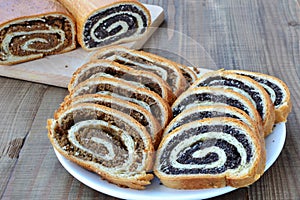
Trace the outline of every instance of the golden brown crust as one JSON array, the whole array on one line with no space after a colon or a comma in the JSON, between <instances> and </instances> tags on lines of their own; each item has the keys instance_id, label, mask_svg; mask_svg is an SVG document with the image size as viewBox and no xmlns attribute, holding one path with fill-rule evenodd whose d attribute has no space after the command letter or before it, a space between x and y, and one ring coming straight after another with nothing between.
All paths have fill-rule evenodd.
<instances>
[{"instance_id":1,"label":"golden brown crust","mask_svg":"<svg viewBox=\"0 0 300 200\"><path fill-rule=\"evenodd\" d=\"M287 103L283 105L276 109L275 108L275 112L276 118L275 123L286 122L289 114L291 112L292 108L292 104L289 96L287 102Z\"/></svg>"},{"instance_id":2,"label":"golden brown crust","mask_svg":"<svg viewBox=\"0 0 300 200\"><path fill-rule=\"evenodd\" d=\"M127 66L118 63L113 61L105 60L96 60L86 63L80 67L74 72L70 82L68 85L68 90L70 91L74 89L79 83L79 79L83 76L81 75L88 70L92 69L101 68L105 71L104 68L107 67L115 69L118 71L124 72L126 73L125 77L126 79L127 74L136 77L140 82L146 86L143 81L143 77L147 78L151 80L151 82L147 83L146 84L150 84L151 86L152 82L153 82L159 85L161 90L161 94L160 96L164 99L170 104L171 104L175 101L176 97L169 86L165 81L155 74L144 70L136 70ZM120 79L124 79L121 76ZM133 82L137 82L134 79ZM90 74L92 75L90 76L94 75L96 74ZM84 81L87 79L83 80Z\"/></svg>"},{"instance_id":3,"label":"golden brown crust","mask_svg":"<svg viewBox=\"0 0 300 200\"><path fill-rule=\"evenodd\" d=\"M149 10L141 3L136 0L103 0L88 0L90 1L82 0L57 0L60 2L72 13L76 20L77 24L77 37L78 41L82 48L88 51L94 50L96 48L89 48L85 46L83 39L84 41L83 35L84 27L88 18L94 13L97 11L103 10L118 4L133 4L143 9L143 11L148 17L148 21L147 26L149 27L151 23L151 16ZM124 40L122 41L124 42L128 42L138 39L136 38L128 38Z\"/></svg>"},{"instance_id":4,"label":"golden brown crust","mask_svg":"<svg viewBox=\"0 0 300 200\"><path fill-rule=\"evenodd\" d=\"M155 174L165 186L177 189L193 189L216 188L230 186L238 188L247 186L255 182L263 174L266 161L266 152L264 146L261 145L261 140L257 137L257 133L253 132L247 125L240 121L236 119L220 117L221 118L209 118L197 121L193 123L210 124L217 120L224 124L229 124L233 122L234 124L247 132L250 136L254 145L256 150L255 155L255 160L247 174L241 176L237 176L233 174L228 173L215 175L211 174L182 175L167 175L162 172L158 169L160 164L159 157L156 157L156 160L154 168L154 172ZM182 130L190 126L191 122L190 124L186 124L177 129L173 131L165 137L163 139L158 149L157 155L161 154L161 150L164 146L167 140L171 138L177 134Z\"/></svg>"}]
</instances>

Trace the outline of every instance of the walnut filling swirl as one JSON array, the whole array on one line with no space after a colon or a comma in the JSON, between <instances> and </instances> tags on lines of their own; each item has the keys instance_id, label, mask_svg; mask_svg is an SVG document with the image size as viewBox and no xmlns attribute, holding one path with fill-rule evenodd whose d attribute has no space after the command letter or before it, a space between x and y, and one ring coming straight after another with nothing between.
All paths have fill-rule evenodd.
<instances>
[{"instance_id":1,"label":"walnut filling swirl","mask_svg":"<svg viewBox=\"0 0 300 200\"><path fill-rule=\"evenodd\" d=\"M75 37L73 33L75 28L68 18L67 18L62 15L48 15L43 17L37 18L32 18L25 20L17 20L11 23L9 23L5 26L0 28L0 39L1 43L0 54L0 62L4 62L12 60L15 62L21 61L26 57L26 59L33 59L47 55L55 54L61 52L74 48L73 42Z\"/></svg>"},{"instance_id":2,"label":"walnut filling swirl","mask_svg":"<svg viewBox=\"0 0 300 200\"><path fill-rule=\"evenodd\" d=\"M148 159L145 150L148 144L145 144L146 136L141 135L138 129L134 127L126 121L112 114L100 109L89 107L89 104L82 104L68 110L59 117L54 136L61 148L69 153L68 154L87 161L91 161L97 163L103 167L111 170L118 171L137 172L145 170L144 161Z\"/></svg>"},{"instance_id":3,"label":"walnut filling swirl","mask_svg":"<svg viewBox=\"0 0 300 200\"><path fill-rule=\"evenodd\" d=\"M107 95L122 99L141 106L153 114L153 115L160 123L164 128L166 125L170 117L166 117L166 113L162 113L164 109L165 111L165 107L169 107L165 101L159 96L155 93L147 90L148 91L135 87L132 85L128 85L125 81L118 80L111 78L105 78L96 78L85 81L81 83L77 86L75 88L71 93L72 98L78 96L88 94L98 94Z\"/></svg>"}]
</instances>

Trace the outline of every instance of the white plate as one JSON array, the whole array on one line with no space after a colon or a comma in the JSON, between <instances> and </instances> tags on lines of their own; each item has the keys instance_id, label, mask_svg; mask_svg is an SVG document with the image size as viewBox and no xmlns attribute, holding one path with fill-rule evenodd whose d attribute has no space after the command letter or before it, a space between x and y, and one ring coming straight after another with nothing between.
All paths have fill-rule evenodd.
<instances>
[{"instance_id":1,"label":"white plate","mask_svg":"<svg viewBox=\"0 0 300 200\"><path fill-rule=\"evenodd\" d=\"M68 172L81 182L90 187L100 192L116 197L124 199L141 199L145 200L168 199L176 200L181 199L204 199L213 197L221 195L227 193L236 189L237 188L228 187L213 189L189 190L181 190L171 189L164 186L160 184L159 180L156 177L152 182L152 184L142 191L125 188L121 188L102 179L96 174L86 170L75 164L66 159L56 151L55 152L58 158L61 163ZM285 123L280 123L276 125L274 130L266 139L266 149L267 157L266 166L265 170L269 169L271 165L275 162L279 155L284 145L285 140L286 136L286 130Z\"/></svg>"}]
</instances>

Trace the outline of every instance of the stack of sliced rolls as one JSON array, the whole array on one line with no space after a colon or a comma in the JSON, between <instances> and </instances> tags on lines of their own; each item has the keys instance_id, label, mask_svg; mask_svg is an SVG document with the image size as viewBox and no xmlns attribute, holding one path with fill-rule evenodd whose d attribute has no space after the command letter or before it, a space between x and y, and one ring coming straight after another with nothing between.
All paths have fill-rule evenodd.
<instances>
[{"instance_id":1,"label":"stack of sliced rolls","mask_svg":"<svg viewBox=\"0 0 300 200\"><path fill-rule=\"evenodd\" d=\"M119 46L111 46L99 50L92 56L90 61L79 67L73 75L68 87L69 93L55 113L53 119L48 119L48 136L53 146L61 155L83 167L100 175L103 179L120 186L135 189L144 189L156 175L165 186L178 189L191 189L216 188L228 186L237 187L247 186L258 180L264 172L266 160L266 154L264 138L271 133L275 124L281 122L285 122L291 109L290 94L286 85L279 79L268 75L252 72L236 70L217 70L200 75L188 67L150 53L134 50Z\"/></svg>"}]
</instances>

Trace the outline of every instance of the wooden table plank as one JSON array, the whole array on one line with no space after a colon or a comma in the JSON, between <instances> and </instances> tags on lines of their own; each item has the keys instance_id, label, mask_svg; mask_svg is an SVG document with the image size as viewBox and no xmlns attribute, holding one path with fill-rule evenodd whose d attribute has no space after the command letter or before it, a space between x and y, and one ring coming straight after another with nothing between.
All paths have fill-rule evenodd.
<instances>
[{"instance_id":1,"label":"wooden table plank","mask_svg":"<svg viewBox=\"0 0 300 200\"><path fill-rule=\"evenodd\" d=\"M19 154L30 129L34 118L37 111L44 92L46 87L42 85L29 83L30 82L25 83L21 81L17 81L9 79L0 79L0 94L1 98L0 107L1 112L0 131L0 197L5 188L7 183L14 168L16 164Z\"/></svg>"}]
</instances>

